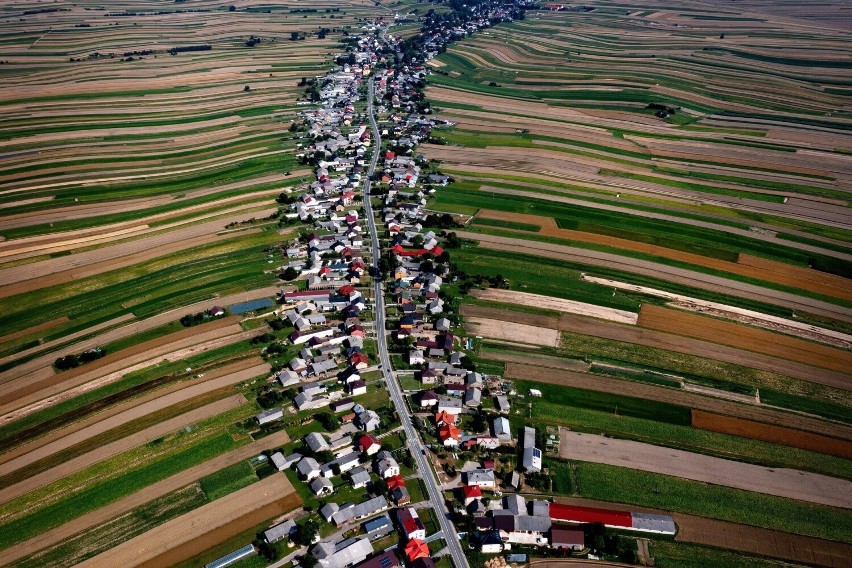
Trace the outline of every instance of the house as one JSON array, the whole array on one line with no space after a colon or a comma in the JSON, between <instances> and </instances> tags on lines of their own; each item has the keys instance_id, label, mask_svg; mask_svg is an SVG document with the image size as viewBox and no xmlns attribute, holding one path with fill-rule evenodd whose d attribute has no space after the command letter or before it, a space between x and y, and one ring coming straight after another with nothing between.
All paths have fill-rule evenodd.
<instances>
[{"instance_id":1,"label":"house","mask_svg":"<svg viewBox=\"0 0 852 568\"><path fill-rule=\"evenodd\" d=\"M356 568L400 568L401 564L395 553L391 550L384 551L376 556L358 564Z\"/></svg>"},{"instance_id":2,"label":"house","mask_svg":"<svg viewBox=\"0 0 852 568\"><path fill-rule=\"evenodd\" d=\"M492 489L496 488L495 475L493 469L488 469L479 468L468 471L466 474L466 485L475 485L482 489Z\"/></svg>"},{"instance_id":3,"label":"house","mask_svg":"<svg viewBox=\"0 0 852 568\"><path fill-rule=\"evenodd\" d=\"M510 424L507 418L503 417L498 417L493 422L493 431L496 438L502 442L511 442Z\"/></svg>"},{"instance_id":4,"label":"house","mask_svg":"<svg viewBox=\"0 0 852 568\"><path fill-rule=\"evenodd\" d=\"M461 440L462 432L460 429L453 424L446 424L438 428L438 435L444 446L458 446Z\"/></svg>"},{"instance_id":5,"label":"house","mask_svg":"<svg viewBox=\"0 0 852 568\"><path fill-rule=\"evenodd\" d=\"M419 517L416 510L412 507L396 508L396 520L400 530L401 534L410 540L414 539L418 539L422 540L426 538L425 526Z\"/></svg>"},{"instance_id":6,"label":"house","mask_svg":"<svg viewBox=\"0 0 852 568\"><path fill-rule=\"evenodd\" d=\"M473 387L466 390L464 394L463 401L464 405L468 407L479 407L481 404L481 397L482 391L478 388Z\"/></svg>"},{"instance_id":7,"label":"house","mask_svg":"<svg viewBox=\"0 0 852 568\"><path fill-rule=\"evenodd\" d=\"M279 469L279 471L283 471L284 469L288 469L299 462L303 458L302 454L298 453L294 453L280 459L276 461L276 455L282 455L278 452L272 456L273 462Z\"/></svg>"},{"instance_id":8,"label":"house","mask_svg":"<svg viewBox=\"0 0 852 568\"><path fill-rule=\"evenodd\" d=\"M351 396L356 396L366 394L367 390L367 386L365 381L361 380L357 380L349 383L349 390Z\"/></svg>"},{"instance_id":9,"label":"house","mask_svg":"<svg viewBox=\"0 0 852 568\"><path fill-rule=\"evenodd\" d=\"M435 384L437 376L437 374L434 370L430 369L425 369L420 372L420 379L423 384Z\"/></svg>"},{"instance_id":10,"label":"house","mask_svg":"<svg viewBox=\"0 0 852 568\"><path fill-rule=\"evenodd\" d=\"M451 324L450 320L446 318L439 318L435 323L435 329L440 332L446 332L450 330Z\"/></svg>"},{"instance_id":11,"label":"house","mask_svg":"<svg viewBox=\"0 0 852 568\"><path fill-rule=\"evenodd\" d=\"M414 560L411 564L411 568L435 568L435 564L431 557L424 557Z\"/></svg>"},{"instance_id":12,"label":"house","mask_svg":"<svg viewBox=\"0 0 852 568\"><path fill-rule=\"evenodd\" d=\"M358 443L359 450L369 455L373 455L377 453L381 448L381 444L378 439L373 434L369 434L361 437Z\"/></svg>"},{"instance_id":13,"label":"house","mask_svg":"<svg viewBox=\"0 0 852 568\"><path fill-rule=\"evenodd\" d=\"M276 378L280 383L282 387L287 387L292 386L300 382L300 377L293 371L287 369L279 372Z\"/></svg>"},{"instance_id":14,"label":"house","mask_svg":"<svg viewBox=\"0 0 852 568\"><path fill-rule=\"evenodd\" d=\"M482 498L482 493L481 488L477 485L467 485L462 487L463 499L464 505L467 506L471 504L475 500Z\"/></svg>"},{"instance_id":15,"label":"house","mask_svg":"<svg viewBox=\"0 0 852 568\"><path fill-rule=\"evenodd\" d=\"M299 461L296 467L297 471L306 481L310 481L318 477L319 477L321 470L318 462L313 457L306 457Z\"/></svg>"},{"instance_id":16,"label":"house","mask_svg":"<svg viewBox=\"0 0 852 568\"><path fill-rule=\"evenodd\" d=\"M368 537L371 541L376 540L389 534L394 531L390 518L386 515L381 515L363 523L362 526Z\"/></svg>"},{"instance_id":17,"label":"house","mask_svg":"<svg viewBox=\"0 0 852 568\"><path fill-rule=\"evenodd\" d=\"M258 425L263 425L279 419L283 418L283 412L281 408L271 408L255 416L255 420L257 421Z\"/></svg>"},{"instance_id":18,"label":"house","mask_svg":"<svg viewBox=\"0 0 852 568\"><path fill-rule=\"evenodd\" d=\"M344 473L353 469L360 464L360 454L357 452L351 452L338 458L332 462L330 462L330 465L335 466L339 469L340 473Z\"/></svg>"},{"instance_id":19,"label":"house","mask_svg":"<svg viewBox=\"0 0 852 568\"><path fill-rule=\"evenodd\" d=\"M409 364L414 365L426 363L425 362L424 352L421 350L410 350L408 356Z\"/></svg>"},{"instance_id":20,"label":"house","mask_svg":"<svg viewBox=\"0 0 852 568\"><path fill-rule=\"evenodd\" d=\"M389 505L384 496L377 496L359 504L344 509L342 508L332 515L332 520L336 526L340 526L369 517L388 509Z\"/></svg>"},{"instance_id":21,"label":"house","mask_svg":"<svg viewBox=\"0 0 852 568\"><path fill-rule=\"evenodd\" d=\"M456 420L456 414L447 413L446 411L441 411L436 414L435 419L436 425L440 426L448 424L455 424Z\"/></svg>"},{"instance_id":22,"label":"house","mask_svg":"<svg viewBox=\"0 0 852 568\"><path fill-rule=\"evenodd\" d=\"M316 477L309 485L310 489L313 491L316 496L321 497L332 494L334 490L333 485L331 481L325 477Z\"/></svg>"},{"instance_id":23,"label":"house","mask_svg":"<svg viewBox=\"0 0 852 568\"><path fill-rule=\"evenodd\" d=\"M384 479L394 476L398 476L400 473L400 466L390 452L386 451L380 451L376 457L376 469L380 476Z\"/></svg>"},{"instance_id":24,"label":"house","mask_svg":"<svg viewBox=\"0 0 852 568\"><path fill-rule=\"evenodd\" d=\"M352 409L355 404L352 399L347 397L331 403L330 408L335 413L341 412Z\"/></svg>"},{"instance_id":25,"label":"house","mask_svg":"<svg viewBox=\"0 0 852 568\"><path fill-rule=\"evenodd\" d=\"M498 438L490 436L480 436L476 438L476 442L478 446L484 449L491 450L498 448L501 444L501 442Z\"/></svg>"},{"instance_id":26,"label":"house","mask_svg":"<svg viewBox=\"0 0 852 568\"><path fill-rule=\"evenodd\" d=\"M330 447L327 441L320 433L312 432L305 436L304 442L314 454L322 451L328 450Z\"/></svg>"},{"instance_id":27,"label":"house","mask_svg":"<svg viewBox=\"0 0 852 568\"><path fill-rule=\"evenodd\" d=\"M437 404L437 397L434 391L428 390L420 393L419 397L420 407L423 408L431 407Z\"/></svg>"},{"instance_id":28,"label":"house","mask_svg":"<svg viewBox=\"0 0 852 568\"><path fill-rule=\"evenodd\" d=\"M334 514L338 513L340 509L339 504L331 502L320 508L319 513L323 518L326 522L331 523L333 519ZM355 505L349 504L350 507Z\"/></svg>"},{"instance_id":29,"label":"house","mask_svg":"<svg viewBox=\"0 0 852 568\"><path fill-rule=\"evenodd\" d=\"M390 491L390 495L393 500L397 506L400 506L408 504L412 501L409 492L405 486L399 486Z\"/></svg>"},{"instance_id":30,"label":"house","mask_svg":"<svg viewBox=\"0 0 852 568\"><path fill-rule=\"evenodd\" d=\"M366 369L369 365L367 355L361 352L354 352L349 358L349 362L352 367L359 370Z\"/></svg>"},{"instance_id":31,"label":"house","mask_svg":"<svg viewBox=\"0 0 852 568\"><path fill-rule=\"evenodd\" d=\"M522 464L525 470L529 472L540 472L542 468L542 453L540 449L533 447L528 447L523 449L522 460Z\"/></svg>"},{"instance_id":32,"label":"house","mask_svg":"<svg viewBox=\"0 0 852 568\"><path fill-rule=\"evenodd\" d=\"M509 401L507 396L503 395L499 395L495 397L495 405L499 412L504 413L508 413L510 409Z\"/></svg>"},{"instance_id":33,"label":"house","mask_svg":"<svg viewBox=\"0 0 852 568\"><path fill-rule=\"evenodd\" d=\"M462 409L462 400L454 397L438 396L438 400L437 411L457 415L461 413Z\"/></svg>"},{"instance_id":34,"label":"house","mask_svg":"<svg viewBox=\"0 0 852 568\"><path fill-rule=\"evenodd\" d=\"M320 542L313 547L310 552L318 561L317 565L321 568L346 568L363 562L369 555L373 553L373 549L368 539L363 538L353 538L347 539L338 543Z\"/></svg>"},{"instance_id":35,"label":"house","mask_svg":"<svg viewBox=\"0 0 852 568\"><path fill-rule=\"evenodd\" d=\"M358 466L350 470L350 479L352 487L356 489L366 487L370 482L370 476L368 472L362 467Z\"/></svg>"},{"instance_id":36,"label":"house","mask_svg":"<svg viewBox=\"0 0 852 568\"><path fill-rule=\"evenodd\" d=\"M368 432L374 431L380 427L381 423L379 416L374 410L365 410L357 415L357 420L360 428Z\"/></svg>"},{"instance_id":37,"label":"house","mask_svg":"<svg viewBox=\"0 0 852 568\"><path fill-rule=\"evenodd\" d=\"M405 553L410 563L422 558L426 558L430 556L428 545L419 539L412 539L405 546Z\"/></svg>"},{"instance_id":38,"label":"house","mask_svg":"<svg viewBox=\"0 0 852 568\"><path fill-rule=\"evenodd\" d=\"M208 311L208 315L212 317L219 317L223 316L227 313L226 312L224 308L219 306L212 306Z\"/></svg>"},{"instance_id":39,"label":"house","mask_svg":"<svg viewBox=\"0 0 852 568\"><path fill-rule=\"evenodd\" d=\"M504 543L497 531L489 531L487 532L480 533L479 537L480 551L485 554L497 554L503 551Z\"/></svg>"},{"instance_id":40,"label":"house","mask_svg":"<svg viewBox=\"0 0 852 568\"><path fill-rule=\"evenodd\" d=\"M292 520L287 520L272 527L264 532L264 538L267 543L272 544L289 537L296 531L296 523Z\"/></svg>"}]
</instances>

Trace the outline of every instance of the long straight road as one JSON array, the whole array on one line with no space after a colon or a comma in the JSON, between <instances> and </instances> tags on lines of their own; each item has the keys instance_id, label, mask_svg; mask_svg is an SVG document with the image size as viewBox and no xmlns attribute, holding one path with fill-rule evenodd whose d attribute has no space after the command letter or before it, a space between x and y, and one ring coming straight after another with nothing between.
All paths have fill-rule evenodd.
<instances>
[{"instance_id":1,"label":"long straight road","mask_svg":"<svg viewBox=\"0 0 852 568\"><path fill-rule=\"evenodd\" d=\"M393 375L391 363L387 347L383 285L379 278L374 278L376 330L378 342L378 352L384 378L406 434L409 448L413 455L427 488L428 497L437 513L440 527L446 537L449 551L456 568L470 568L460 544L459 538L454 526L448 519L448 512L441 492L427 460L418 432L414 427L399 386ZM367 110L373 135L373 154L367 174L364 189L364 201L368 229L370 233L374 273L378 277L378 261L380 257L380 250L374 216L370 200L371 179L375 170L381 150L381 138L375 119L373 106L374 94L374 82L371 77L368 89L368 99Z\"/></svg>"}]
</instances>

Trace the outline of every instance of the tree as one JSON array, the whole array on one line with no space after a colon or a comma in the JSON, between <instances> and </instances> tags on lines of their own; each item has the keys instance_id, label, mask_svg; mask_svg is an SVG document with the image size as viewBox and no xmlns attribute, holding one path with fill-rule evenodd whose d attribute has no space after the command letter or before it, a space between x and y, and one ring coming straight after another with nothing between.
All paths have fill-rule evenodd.
<instances>
[{"instance_id":1,"label":"tree","mask_svg":"<svg viewBox=\"0 0 852 568\"><path fill-rule=\"evenodd\" d=\"M305 554L299 561L299 566L302 568L314 568L318 562L314 556L310 554Z\"/></svg>"},{"instance_id":2,"label":"tree","mask_svg":"<svg viewBox=\"0 0 852 568\"><path fill-rule=\"evenodd\" d=\"M236 7L235 5L231 5L228 7L228 11L230 12L234 12L236 11Z\"/></svg>"},{"instance_id":3,"label":"tree","mask_svg":"<svg viewBox=\"0 0 852 568\"><path fill-rule=\"evenodd\" d=\"M295 41L299 40L299 37L300 35L298 31L294 31L292 32L291 33L290 39L291 41Z\"/></svg>"},{"instance_id":4,"label":"tree","mask_svg":"<svg viewBox=\"0 0 852 568\"><path fill-rule=\"evenodd\" d=\"M332 414L328 412L324 412L318 414L315 416L316 420L320 422L323 426L326 431L332 431L337 430L340 426L340 421L337 417Z\"/></svg>"},{"instance_id":5,"label":"tree","mask_svg":"<svg viewBox=\"0 0 852 568\"><path fill-rule=\"evenodd\" d=\"M281 274L281 278L284 280L290 281L298 277L299 271L293 267L289 267Z\"/></svg>"},{"instance_id":6,"label":"tree","mask_svg":"<svg viewBox=\"0 0 852 568\"><path fill-rule=\"evenodd\" d=\"M303 546L308 546L314 541L319 532L319 527L316 521L309 517L305 522L296 525L296 528L291 538L292 541L297 544ZM315 558L313 564L305 564L304 559L311 555L307 555L301 562L302 566L312 566L316 564L316 560Z\"/></svg>"},{"instance_id":7,"label":"tree","mask_svg":"<svg viewBox=\"0 0 852 568\"><path fill-rule=\"evenodd\" d=\"M246 92L250 91L250 87L249 85L245 85L244 90L244 92Z\"/></svg>"}]
</instances>

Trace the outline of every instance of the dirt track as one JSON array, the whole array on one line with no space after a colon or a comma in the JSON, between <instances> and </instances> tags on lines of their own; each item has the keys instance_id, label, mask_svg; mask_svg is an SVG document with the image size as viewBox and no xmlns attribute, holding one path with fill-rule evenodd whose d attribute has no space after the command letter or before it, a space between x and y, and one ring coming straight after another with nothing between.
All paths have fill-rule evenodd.
<instances>
[{"instance_id":1,"label":"dirt track","mask_svg":"<svg viewBox=\"0 0 852 568\"><path fill-rule=\"evenodd\" d=\"M852 482L814 473L784 468L771 468L628 440L623 440L591 434L573 432L560 427L560 440L559 455L563 458L611 465L662 474L781 497L846 509L852 508Z\"/></svg>"},{"instance_id":2,"label":"dirt track","mask_svg":"<svg viewBox=\"0 0 852 568\"><path fill-rule=\"evenodd\" d=\"M0 502L6 502L37 488L72 474L93 464L150 441L183 427L217 415L241 405L247 401L242 394L236 394L229 397L167 420L117 441L97 448L85 454L69 460L58 466L30 477L3 489L0 495Z\"/></svg>"},{"instance_id":3,"label":"dirt track","mask_svg":"<svg viewBox=\"0 0 852 568\"><path fill-rule=\"evenodd\" d=\"M29 554L60 542L69 537L124 513L187 485L203 477L235 463L259 454L264 450L280 446L290 442L287 433L282 431L215 458L151 485L123 498L17 545L0 552L0 565L10 564ZM206 518L207 523L201 524L208 527L218 517ZM283 478L286 483L286 476L276 475L266 479ZM103 565L89 562L91 566ZM120 564L108 564L114 566Z\"/></svg>"},{"instance_id":4,"label":"dirt track","mask_svg":"<svg viewBox=\"0 0 852 568\"><path fill-rule=\"evenodd\" d=\"M671 515L679 529L674 541L701 544L800 563L822 566L829 568L849 568L848 559L852 557L852 545L840 542L821 539L708 518L617 503L580 498L558 497L557 502L583 506Z\"/></svg>"},{"instance_id":5,"label":"dirt track","mask_svg":"<svg viewBox=\"0 0 852 568\"><path fill-rule=\"evenodd\" d=\"M219 378L231 375L241 375L248 370L253 373L256 367L258 372L246 378L270 371L268 366L259 356L220 367L205 374L204 378L191 381L182 381L110 407L98 413L60 429L56 430L23 445L0 454L0 474L8 470L2 465L43 447L69 437L66 441L45 451L25 463L30 463L42 458L46 454L55 453L100 433L160 409L194 397L220 387L211 383L209 390L201 385ZM18 462L12 469L23 468L24 462ZM82 435L76 433L95 427ZM113 420L99 426L99 422ZM75 434L82 437L69 438ZM192 391L182 392L187 389L197 389Z\"/></svg>"},{"instance_id":6,"label":"dirt track","mask_svg":"<svg viewBox=\"0 0 852 568\"><path fill-rule=\"evenodd\" d=\"M648 384L544 367L536 359L529 357L500 355L499 360L513 360L506 364L505 377L513 379L521 379L616 394L643 399L669 403L713 413L753 420L782 427L801 430L846 441L852 450L852 427L844 425L763 407L747 405L720 399L715 399L692 393Z\"/></svg>"},{"instance_id":7,"label":"dirt track","mask_svg":"<svg viewBox=\"0 0 852 568\"><path fill-rule=\"evenodd\" d=\"M671 281L680 284L782 306L831 318L846 322L852 323L852 310L824 302L784 292L777 291L733 280L624 256L573 247L527 240L459 231L457 236L479 241L481 247L501 251L507 251L562 260L568 259L585 264L617 269Z\"/></svg>"},{"instance_id":8,"label":"dirt track","mask_svg":"<svg viewBox=\"0 0 852 568\"><path fill-rule=\"evenodd\" d=\"M846 373L852 370L852 353L838 349L776 333L679 310L671 309L651 304L645 304L641 307L638 326L677 335L687 336L732 347L743 346L747 349L770 356L793 361L807 365L825 368L840 373Z\"/></svg>"},{"instance_id":9,"label":"dirt track","mask_svg":"<svg viewBox=\"0 0 852 568\"><path fill-rule=\"evenodd\" d=\"M462 305L462 313L468 315L521 322L526 324L563 330L590 336L643 345L650 347L718 360L751 368L773 372L810 382L847 390L852 389L852 381L847 374L801 364L727 346L657 331L622 325L564 314L558 318L478 306Z\"/></svg>"}]
</instances>

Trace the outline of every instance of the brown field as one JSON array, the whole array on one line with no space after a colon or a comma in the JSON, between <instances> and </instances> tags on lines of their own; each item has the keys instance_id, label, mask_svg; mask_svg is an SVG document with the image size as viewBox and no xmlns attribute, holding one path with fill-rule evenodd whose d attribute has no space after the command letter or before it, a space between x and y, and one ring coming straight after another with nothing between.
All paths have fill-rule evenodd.
<instances>
[{"instance_id":1,"label":"brown field","mask_svg":"<svg viewBox=\"0 0 852 568\"><path fill-rule=\"evenodd\" d=\"M0 337L0 344L32 334L47 330L67 322L69 321L68 316L62 316L44 323L4 336Z\"/></svg>"},{"instance_id":2,"label":"brown field","mask_svg":"<svg viewBox=\"0 0 852 568\"><path fill-rule=\"evenodd\" d=\"M696 428L776 443L832 455L852 460L852 445L840 440L816 434L731 416L725 416L692 408L692 426Z\"/></svg>"},{"instance_id":3,"label":"brown field","mask_svg":"<svg viewBox=\"0 0 852 568\"><path fill-rule=\"evenodd\" d=\"M629 440L622 440L600 435L572 432L565 428L560 428L559 456L566 459L599 463L667 475L807 502L848 509L852 508L852 482L824 475L792 469L757 465Z\"/></svg>"},{"instance_id":4,"label":"brown field","mask_svg":"<svg viewBox=\"0 0 852 568\"><path fill-rule=\"evenodd\" d=\"M295 509L302 502L284 474L275 474L250 486L235 492L178 518L172 520L79 565L83 567L108 565L117 566L137 566L141 568L156 568L173 565L191 558L216 545L240 533L265 521Z\"/></svg>"},{"instance_id":5,"label":"brown field","mask_svg":"<svg viewBox=\"0 0 852 568\"><path fill-rule=\"evenodd\" d=\"M471 292L473 296L480 299L511 304L515 304L568 313L626 324L635 324L638 317L636 313L601 306L530 293L508 290L487 288L483 290L475 290Z\"/></svg>"},{"instance_id":6,"label":"brown field","mask_svg":"<svg viewBox=\"0 0 852 568\"><path fill-rule=\"evenodd\" d=\"M634 251L739 275L802 289L830 296L852 301L852 281L815 270L785 264L747 255L740 255L738 263L725 261L663 247L600 234L558 228L553 219L540 216L481 209L476 216L482 218L495 219L536 225L540 227L539 234L568 240L600 244L620 249Z\"/></svg>"},{"instance_id":7,"label":"brown field","mask_svg":"<svg viewBox=\"0 0 852 568\"><path fill-rule=\"evenodd\" d=\"M832 370L841 373L848 373L852 368L852 353L822 345L759 329L678 310L670 309L650 304L645 304L641 307L638 326L679 335L683 335L707 341L735 347L740 347L763 354Z\"/></svg>"},{"instance_id":8,"label":"brown field","mask_svg":"<svg viewBox=\"0 0 852 568\"><path fill-rule=\"evenodd\" d=\"M181 381L106 408L64 427L50 429L49 433L0 454L0 475L5 475L15 470L80 443L88 439L156 411L182 402L207 392L269 372L269 365L258 357L253 357L223 366L205 373L205 377L188 381Z\"/></svg>"},{"instance_id":9,"label":"brown field","mask_svg":"<svg viewBox=\"0 0 852 568\"><path fill-rule=\"evenodd\" d=\"M661 264L619 255L562 245L462 231L457 231L457 236L478 241L480 247L562 260L568 258L587 265L608 267L667 280L689 286L786 307L847 322L852 324L852 310L833 304L793 294L760 287L755 285Z\"/></svg>"},{"instance_id":10,"label":"brown field","mask_svg":"<svg viewBox=\"0 0 852 568\"><path fill-rule=\"evenodd\" d=\"M848 374L802 364L741 349L663 332L631 326L620 325L564 314L558 317L531 314L512 310L470 305L463 305L461 310L463 314L500 320L511 321L577 333L607 339L647 346L700 357L708 358L789 376L801 380L847 390L850 388Z\"/></svg>"},{"instance_id":11,"label":"brown field","mask_svg":"<svg viewBox=\"0 0 852 568\"><path fill-rule=\"evenodd\" d=\"M534 345L553 346L559 346L560 334L555 330L517 323L508 327L506 322L484 318L472 317L466 319L465 324L466 329L469 334L501 340L518 341Z\"/></svg>"},{"instance_id":12,"label":"brown field","mask_svg":"<svg viewBox=\"0 0 852 568\"><path fill-rule=\"evenodd\" d=\"M0 503L4 503L28 492L72 474L93 464L160 437L191 424L207 419L242 405L247 401L242 394L236 394L168 420L164 421L115 442L101 446L87 453L67 461L58 466L28 477L18 483L4 488L0 494Z\"/></svg>"},{"instance_id":13,"label":"brown field","mask_svg":"<svg viewBox=\"0 0 852 568\"><path fill-rule=\"evenodd\" d=\"M31 553L53 545L84 530L100 524L198 480L225 467L259 454L264 450L280 446L290 442L286 432L281 431L188 469L156 483L69 522L0 552L0 565L9 564ZM284 475L274 475L266 479L284 478L288 486L285 494L290 492L289 483ZM224 497L213 504L228 498ZM208 519L208 523L216 521Z\"/></svg>"},{"instance_id":14,"label":"brown field","mask_svg":"<svg viewBox=\"0 0 852 568\"><path fill-rule=\"evenodd\" d=\"M744 405L736 402L712 398L684 391L642 383L540 366L536 358L513 355L505 357L501 355L492 357L507 361L504 375L508 378L526 380L622 395L635 398L658 401L719 414L758 421L785 428L801 430L828 438L822 447L833 449L841 447L829 444L830 436L839 439L844 446L839 450L845 457L852 449L852 427L805 416L764 407ZM778 443L799 447L782 440Z\"/></svg>"}]
</instances>

